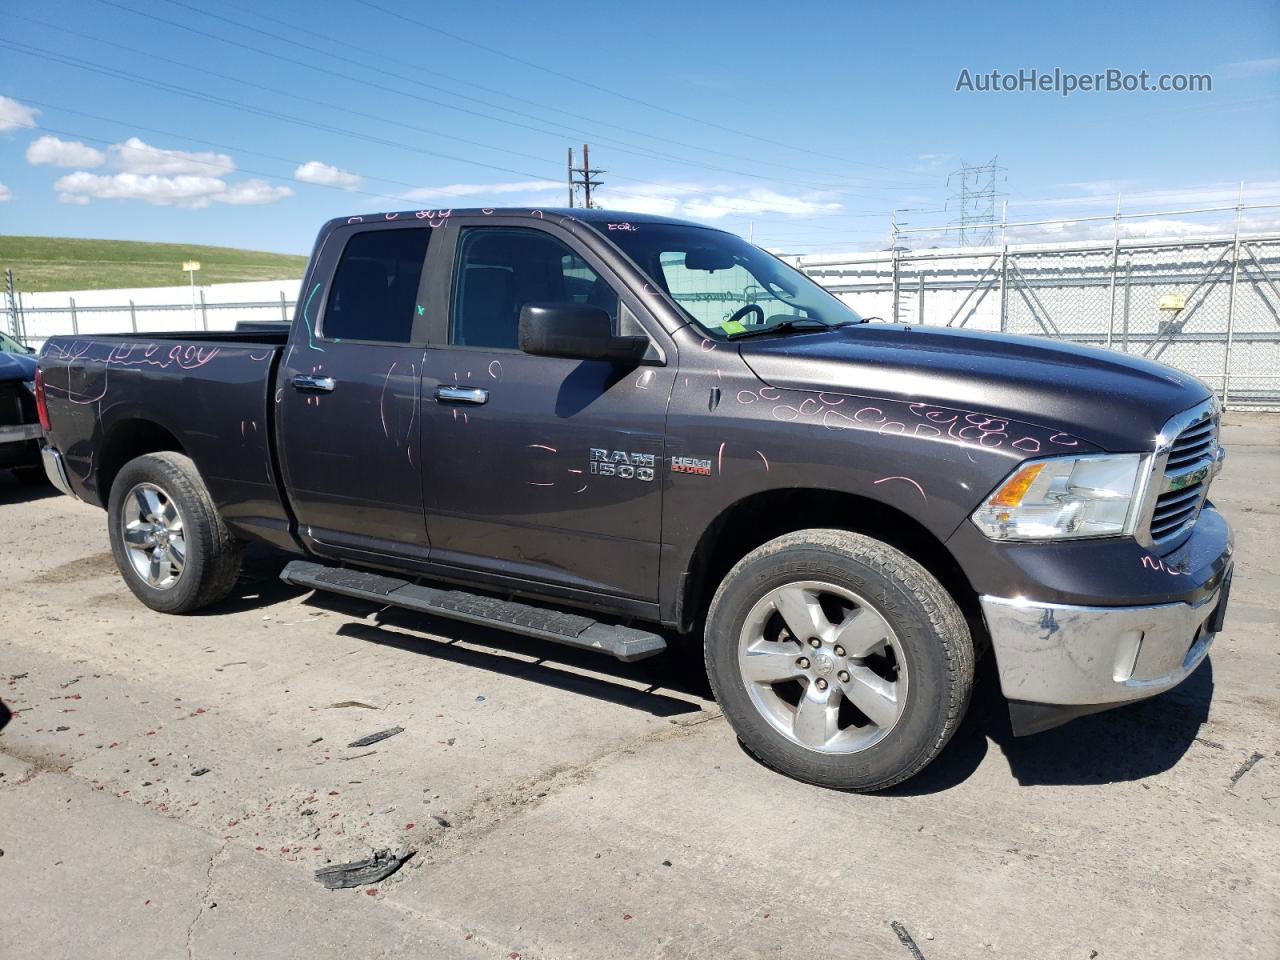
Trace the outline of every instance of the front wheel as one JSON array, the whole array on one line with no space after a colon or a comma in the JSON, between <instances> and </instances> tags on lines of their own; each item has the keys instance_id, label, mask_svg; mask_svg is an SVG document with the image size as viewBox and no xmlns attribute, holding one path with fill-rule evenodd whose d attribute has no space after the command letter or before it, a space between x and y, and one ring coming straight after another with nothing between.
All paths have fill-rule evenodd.
<instances>
[{"instance_id":1,"label":"front wheel","mask_svg":"<svg viewBox=\"0 0 1280 960\"><path fill-rule=\"evenodd\" d=\"M240 569L241 549L221 518L192 460L174 451L143 455L124 465L112 484L108 507L109 532L114 559L127 585L144 604L162 613L187 613L223 599L232 590Z\"/></svg>"},{"instance_id":2,"label":"front wheel","mask_svg":"<svg viewBox=\"0 0 1280 960\"><path fill-rule=\"evenodd\" d=\"M902 781L921 771L944 747L963 718L973 683L973 645L965 619L952 597L924 567L888 544L848 531L811 529L776 538L744 557L727 575L712 600L707 619L705 651L711 685L726 716L746 748L770 766L797 779L834 788L874 792Z\"/></svg>"}]
</instances>

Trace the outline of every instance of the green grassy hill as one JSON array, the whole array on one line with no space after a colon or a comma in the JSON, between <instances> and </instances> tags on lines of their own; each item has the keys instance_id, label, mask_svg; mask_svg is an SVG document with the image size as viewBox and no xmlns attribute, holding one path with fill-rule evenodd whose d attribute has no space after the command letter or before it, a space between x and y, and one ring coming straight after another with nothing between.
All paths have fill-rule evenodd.
<instances>
[{"instance_id":1,"label":"green grassy hill","mask_svg":"<svg viewBox=\"0 0 1280 960\"><path fill-rule=\"evenodd\" d=\"M72 238L0 236L0 271L12 269L16 289L30 292L182 285L188 283L188 275L180 269L184 260L199 260L202 266L196 278L200 284L297 278L303 273L307 257L210 246Z\"/></svg>"}]
</instances>

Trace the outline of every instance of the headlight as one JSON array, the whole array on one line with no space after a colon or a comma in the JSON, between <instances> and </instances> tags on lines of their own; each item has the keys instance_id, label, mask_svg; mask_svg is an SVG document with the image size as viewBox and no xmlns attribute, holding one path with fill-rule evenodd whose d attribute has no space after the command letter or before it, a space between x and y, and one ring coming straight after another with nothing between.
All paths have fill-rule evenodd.
<instances>
[{"instance_id":1,"label":"headlight","mask_svg":"<svg viewBox=\"0 0 1280 960\"><path fill-rule=\"evenodd\" d=\"M1137 523L1146 455L1127 454L1053 458L1026 462L1019 466L972 515L972 519L989 538L1000 540L1043 540L1132 535Z\"/></svg>"}]
</instances>

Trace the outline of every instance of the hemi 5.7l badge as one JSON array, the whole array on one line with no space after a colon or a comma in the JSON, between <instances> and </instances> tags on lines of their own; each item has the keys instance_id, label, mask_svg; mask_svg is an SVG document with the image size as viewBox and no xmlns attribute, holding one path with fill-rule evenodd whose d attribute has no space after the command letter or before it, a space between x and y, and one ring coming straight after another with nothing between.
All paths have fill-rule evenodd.
<instances>
[{"instance_id":1,"label":"hemi 5.7l badge","mask_svg":"<svg viewBox=\"0 0 1280 960\"><path fill-rule=\"evenodd\" d=\"M707 476L712 476L711 460L688 457L672 457L671 472Z\"/></svg>"}]
</instances>

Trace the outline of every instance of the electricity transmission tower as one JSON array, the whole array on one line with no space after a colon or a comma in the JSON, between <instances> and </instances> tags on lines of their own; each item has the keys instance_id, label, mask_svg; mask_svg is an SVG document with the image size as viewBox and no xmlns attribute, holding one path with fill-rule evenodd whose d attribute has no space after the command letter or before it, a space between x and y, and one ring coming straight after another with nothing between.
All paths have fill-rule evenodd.
<instances>
[{"instance_id":1,"label":"electricity transmission tower","mask_svg":"<svg viewBox=\"0 0 1280 960\"><path fill-rule=\"evenodd\" d=\"M994 224L996 217L996 199L1005 195L996 189L999 175L1007 169L999 165L998 156L983 165L970 165L963 162L961 168L948 176L947 183L950 187L954 178L958 183L952 196L958 203L960 246L975 245L979 246L992 244L994 240Z\"/></svg>"},{"instance_id":2,"label":"electricity transmission tower","mask_svg":"<svg viewBox=\"0 0 1280 960\"><path fill-rule=\"evenodd\" d=\"M596 175L608 172L602 169L591 168L589 161L589 145L584 143L582 152L583 158L582 167L574 167L574 157L572 148L568 148L568 192L569 206L574 208L576 191L581 188L583 199L581 206L589 209L597 206L592 200L592 190L601 186L603 182L595 179Z\"/></svg>"}]
</instances>

